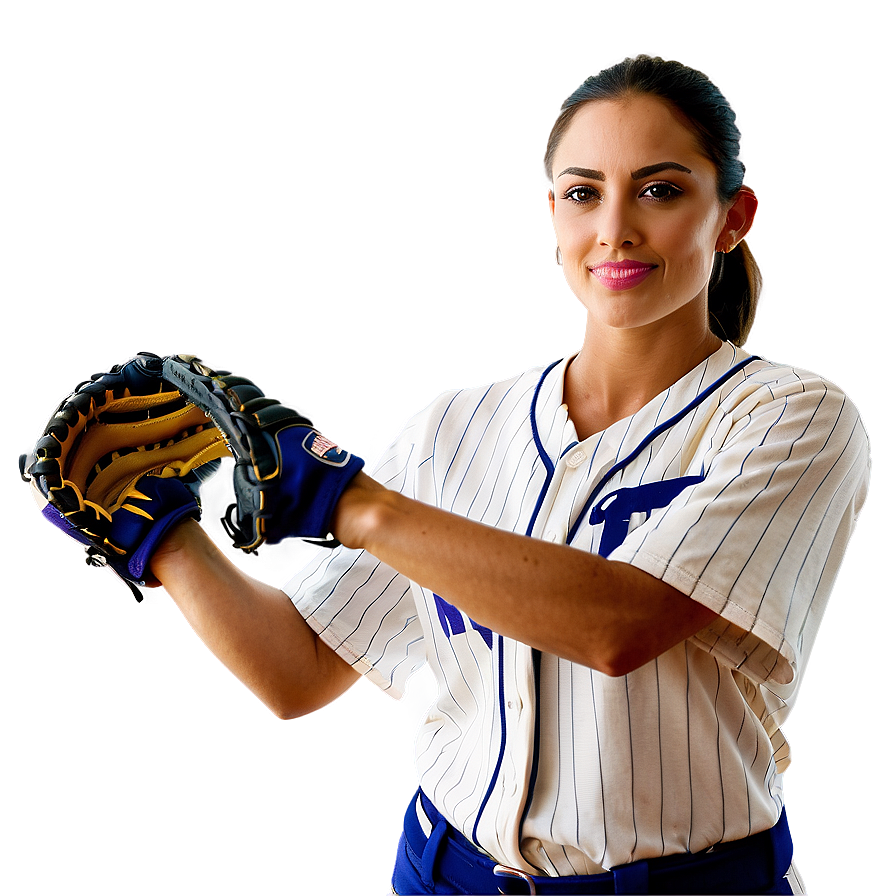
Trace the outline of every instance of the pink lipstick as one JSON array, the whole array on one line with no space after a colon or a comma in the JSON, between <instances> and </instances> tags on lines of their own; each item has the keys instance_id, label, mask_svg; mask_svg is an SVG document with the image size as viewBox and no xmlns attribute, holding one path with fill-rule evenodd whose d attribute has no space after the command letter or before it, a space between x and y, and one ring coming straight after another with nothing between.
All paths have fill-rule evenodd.
<instances>
[{"instance_id":1,"label":"pink lipstick","mask_svg":"<svg viewBox=\"0 0 896 896\"><path fill-rule=\"evenodd\" d=\"M632 260L614 262L605 262L589 268L590 272L594 275L603 286L611 290L618 291L630 289L640 284L657 266Z\"/></svg>"}]
</instances>

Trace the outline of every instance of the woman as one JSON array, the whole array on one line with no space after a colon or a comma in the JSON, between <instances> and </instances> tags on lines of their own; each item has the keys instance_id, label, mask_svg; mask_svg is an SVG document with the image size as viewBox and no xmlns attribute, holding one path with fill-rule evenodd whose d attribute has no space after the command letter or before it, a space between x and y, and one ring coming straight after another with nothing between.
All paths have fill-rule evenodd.
<instances>
[{"instance_id":1,"label":"woman","mask_svg":"<svg viewBox=\"0 0 896 896\"><path fill-rule=\"evenodd\" d=\"M373 478L358 473L337 505L331 528L344 546L306 568L283 592L249 579L223 558L195 522L178 526L152 559L153 571L209 646L281 717L296 717L330 702L363 674L396 696L418 665L428 661L439 683L439 695L420 732L417 750L421 789L409 806L392 886L402 892L676 892L797 892L780 787L789 752L779 726L789 710L868 479L868 444L856 411L838 388L812 375L743 352L759 289L759 273L744 242L756 212L756 197L745 185L733 112L706 76L678 64L639 56L591 78L567 101L550 137L546 158L558 262L588 316L583 346L574 356L503 383L446 394L413 419L386 454Z\"/></svg>"}]
</instances>

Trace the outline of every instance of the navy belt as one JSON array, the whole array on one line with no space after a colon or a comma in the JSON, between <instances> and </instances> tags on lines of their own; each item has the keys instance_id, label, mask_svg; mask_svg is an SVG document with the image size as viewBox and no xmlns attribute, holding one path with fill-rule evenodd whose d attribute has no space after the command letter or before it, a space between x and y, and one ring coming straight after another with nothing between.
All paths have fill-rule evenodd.
<instances>
[{"instance_id":1,"label":"navy belt","mask_svg":"<svg viewBox=\"0 0 896 896\"><path fill-rule=\"evenodd\" d=\"M783 881L792 861L792 842L784 811L773 828L740 840L718 844L702 852L665 856L637 861L597 875L557 877L534 876L496 863L478 850L447 822L422 791L418 792L405 814L404 837L408 858L432 892L446 892L438 886L454 887L458 893L495 894L615 894L634 893L701 894L735 893L750 894L791 892ZM431 831L423 831L426 823L431 826Z\"/></svg>"}]
</instances>

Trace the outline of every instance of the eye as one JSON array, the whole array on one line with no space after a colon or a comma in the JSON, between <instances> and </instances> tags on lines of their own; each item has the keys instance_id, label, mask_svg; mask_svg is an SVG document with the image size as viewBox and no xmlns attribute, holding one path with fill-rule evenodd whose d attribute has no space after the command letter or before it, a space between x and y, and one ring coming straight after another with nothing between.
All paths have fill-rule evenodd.
<instances>
[{"instance_id":1,"label":"eye","mask_svg":"<svg viewBox=\"0 0 896 896\"><path fill-rule=\"evenodd\" d=\"M684 192L681 189L667 182L657 182L649 184L641 191L640 196L656 202L666 202L676 198Z\"/></svg>"},{"instance_id":2,"label":"eye","mask_svg":"<svg viewBox=\"0 0 896 896\"><path fill-rule=\"evenodd\" d=\"M577 204L585 204L592 201L600 199L600 195L594 188L586 186L575 186L566 191L563 195L563 198Z\"/></svg>"}]
</instances>

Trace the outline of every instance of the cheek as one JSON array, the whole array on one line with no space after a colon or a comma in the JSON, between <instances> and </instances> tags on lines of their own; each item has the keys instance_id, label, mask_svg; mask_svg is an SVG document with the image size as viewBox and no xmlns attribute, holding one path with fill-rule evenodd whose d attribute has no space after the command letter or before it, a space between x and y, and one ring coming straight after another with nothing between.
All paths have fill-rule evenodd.
<instances>
[{"instance_id":1,"label":"cheek","mask_svg":"<svg viewBox=\"0 0 896 896\"><path fill-rule=\"evenodd\" d=\"M565 257L579 254L585 251L594 243L594 230L590 225L586 215L558 221L557 233L558 239Z\"/></svg>"},{"instance_id":2,"label":"cheek","mask_svg":"<svg viewBox=\"0 0 896 896\"><path fill-rule=\"evenodd\" d=\"M665 237L670 259L676 259L681 270L701 279L708 278L713 266L716 237L714 220L701 219L690 222L682 222L677 226L668 228Z\"/></svg>"}]
</instances>

